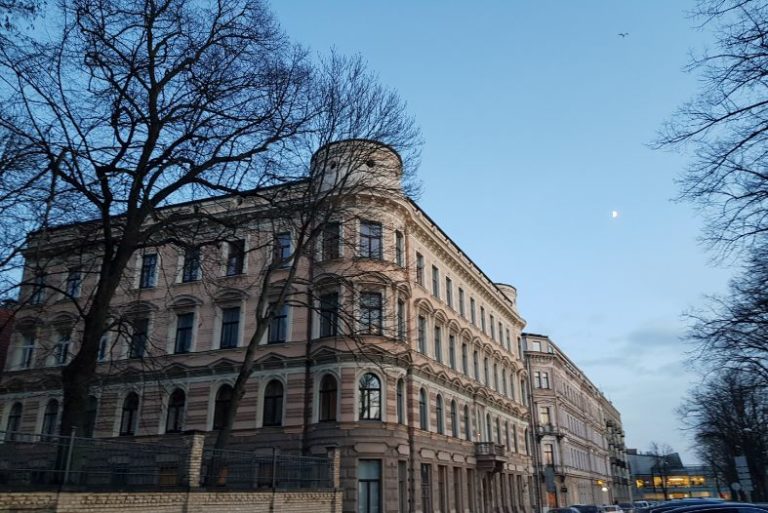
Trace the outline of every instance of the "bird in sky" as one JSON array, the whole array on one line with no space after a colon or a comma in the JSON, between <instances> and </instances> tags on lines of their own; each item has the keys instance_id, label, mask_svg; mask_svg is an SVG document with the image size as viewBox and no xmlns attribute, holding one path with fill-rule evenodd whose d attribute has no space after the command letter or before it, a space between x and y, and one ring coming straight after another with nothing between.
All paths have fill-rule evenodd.
<instances>
[{"instance_id":1,"label":"bird in sky","mask_svg":"<svg viewBox=\"0 0 768 513\"><path fill-rule=\"evenodd\" d=\"M623 33L618 33L618 37L619 36L623 38L627 37L630 34L626 32L621 32Z\"/></svg>"}]
</instances>

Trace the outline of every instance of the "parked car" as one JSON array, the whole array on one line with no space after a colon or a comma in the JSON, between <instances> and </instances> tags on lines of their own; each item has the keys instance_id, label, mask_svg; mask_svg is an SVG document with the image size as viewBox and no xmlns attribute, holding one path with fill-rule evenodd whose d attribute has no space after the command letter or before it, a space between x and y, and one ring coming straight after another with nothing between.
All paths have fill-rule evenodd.
<instances>
[{"instance_id":1,"label":"parked car","mask_svg":"<svg viewBox=\"0 0 768 513\"><path fill-rule=\"evenodd\" d=\"M681 499L664 502L662 502L648 508L641 508L635 513L664 513L687 506L691 506L709 504L716 504L723 503L723 500L718 498L689 498L687 499Z\"/></svg>"},{"instance_id":2,"label":"parked car","mask_svg":"<svg viewBox=\"0 0 768 513\"><path fill-rule=\"evenodd\" d=\"M601 506L593 505L584 505L578 504L569 506L569 508L574 508L580 513L605 513Z\"/></svg>"},{"instance_id":3,"label":"parked car","mask_svg":"<svg viewBox=\"0 0 768 513\"><path fill-rule=\"evenodd\" d=\"M603 511L606 513L623 513L623 508L622 508L618 505L602 505Z\"/></svg>"},{"instance_id":4,"label":"parked car","mask_svg":"<svg viewBox=\"0 0 768 513\"><path fill-rule=\"evenodd\" d=\"M561 508L553 508L548 510L547 513L581 513L577 509L570 507L563 507Z\"/></svg>"},{"instance_id":5,"label":"parked car","mask_svg":"<svg viewBox=\"0 0 768 513\"><path fill-rule=\"evenodd\" d=\"M636 508L635 504L626 502L622 503L617 504L624 512L625 513L635 513Z\"/></svg>"},{"instance_id":6,"label":"parked car","mask_svg":"<svg viewBox=\"0 0 768 513\"><path fill-rule=\"evenodd\" d=\"M748 503L726 502L720 500L697 504L680 504L677 508L666 510L670 513L768 513L768 509L764 506Z\"/></svg>"}]
</instances>

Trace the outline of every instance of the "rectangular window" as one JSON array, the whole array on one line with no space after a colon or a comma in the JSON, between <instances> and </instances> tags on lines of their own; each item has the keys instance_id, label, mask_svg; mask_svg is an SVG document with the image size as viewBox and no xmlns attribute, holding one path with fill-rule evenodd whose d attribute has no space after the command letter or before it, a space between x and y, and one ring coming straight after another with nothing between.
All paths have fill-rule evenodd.
<instances>
[{"instance_id":1,"label":"rectangular window","mask_svg":"<svg viewBox=\"0 0 768 513\"><path fill-rule=\"evenodd\" d=\"M438 477L439 511L443 512L448 511L446 507L447 503L447 467L443 465L438 465Z\"/></svg>"},{"instance_id":2,"label":"rectangular window","mask_svg":"<svg viewBox=\"0 0 768 513\"><path fill-rule=\"evenodd\" d=\"M440 298L440 288L439 275L439 271L437 267L433 265L432 268L432 295L437 298Z\"/></svg>"},{"instance_id":3,"label":"rectangular window","mask_svg":"<svg viewBox=\"0 0 768 513\"><path fill-rule=\"evenodd\" d=\"M470 298L470 321L472 325L476 325L476 305L475 300L474 298Z\"/></svg>"},{"instance_id":4,"label":"rectangular window","mask_svg":"<svg viewBox=\"0 0 768 513\"><path fill-rule=\"evenodd\" d=\"M547 372L542 372L541 375L541 388L545 389L549 389L550 387L549 381L549 377Z\"/></svg>"},{"instance_id":5,"label":"rectangular window","mask_svg":"<svg viewBox=\"0 0 768 513\"><path fill-rule=\"evenodd\" d=\"M156 286L156 270L158 255L154 253L150 254L146 254L142 255L142 259L139 288L152 288Z\"/></svg>"},{"instance_id":6,"label":"rectangular window","mask_svg":"<svg viewBox=\"0 0 768 513\"><path fill-rule=\"evenodd\" d=\"M510 334L510 330L508 329L506 329L506 343L508 351L512 352L511 339Z\"/></svg>"},{"instance_id":7,"label":"rectangular window","mask_svg":"<svg viewBox=\"0 0 768 513\"><path fill-rule=\"evenodd\" d=\"M453 308L453 295L452 280L446 276L445 281L445 286L446 302L449 308Z\"/></svg>"},{"instance_id":8,"label":"rectangular window","mask_svg":"<svg viewBox=\"0 0 768 513\"><path fill-rule=\"evenodd\" d=\"M462 372L466 375L468 375L468 347L466 343L462 343Z\"/></svg>"},{"instance_id":9,"label":"rectangular window","mask_svg":"<svg viewBox=\"0 0 768 513\"><path fill-rule=\"evenodd\" d=\"M492 340L495 340L495 320L494 315L490 314L490 336Z\"/></svg>"},{"instance_id":10,"label":"rectangular window","mask_svg":"<svg viewBox=\"0 0 768 513\"><path fill-rule=\"evenodd\" d=\"M484 307L480 306L480 323L481 331L486 334L486 325L485 312Z\"/></svg>"},{"instance_id":11,"label":"rectangular window","mask_svg":"<svg viewBox=\"0 0 768 513\"><path fill-rule=\"evenodd\" d=\"M483 382L487 385L490 385L489 369L488 360L487 358L484 358L484 375L485 381Z\"/></svg>"},{"instance_id":12,"label":"rectangular window","mask_svg":"<svg viewBox=\"0 0 768 513\"><path fill-rule=\"evenodd\" d=\"M540 410L540 424L545 426L550 425L552 424L551 419L551 411L550 407L541 407Z\"/></svg>"},{"instance_id":13,"label":"rectangular window","mask_svg":"<svg viewBox=\"0 0 768 513\"><path fill-rule=\"evenodd\" d=\"M237 240L228 243L228 249L226 273L227 276L239 275L243 273L245 257L245 240Z\"/></svg>"},{"instance_id":14,"label":"rectangular window","mask_svg":"<svg viewBox=\"0 0 768 513\"><path fill-rule=\"evenodd\" d=\"M469 503L469 511L475 511L476 501L475 494L474 475L474 471L471 469L467 469L467 477L466 481L467 483L467 495Z\"/></svg>"},{"instance_id":15,"label":"rectangular window","mask_svg":"<svg viewBox=\"0 0 768 513\"><path fill-rule=\"evenodd\" d=\"M238 347L239 337L240 307L222 308L222 318L220 344L220 349Z\"/></svg>"},{"instance_id":16,"label":"rectangular window","mask_svg":"<svg viewBox=\"0 0 768 513\"><path fill-rule=\"evenodd\" d=\"M70 341L70 336L69 332L64 334L60 334L56 345L55 352L55 359L57 365L66 365L69 353Z\"/></svg>"},{"instance_id":17,"label":"rectangular window","mask_svg":"<svg viewBox=\"0 0 768 513\"><path fill-rule=\"evenodd\" d=\"M441 336L442 328L439 326L435 326L434 331L434 355L436 360L440 363L442 363L442 345Z\"/></svg>"},{"instance_id":18,"label":"rectangular window","mask_svg":"<svg viewBox=\"0 0 768 513\"><path fill-rule=\"evenodd\" d=\"M474 351L473 354L473 373L474 371L473 377L478 381L480 381L479 367L479 358L478 351Z\"/></svg>"},{"instance_id":19,"label":"rectangular window","mask_svg":"<svg viewBox=\"0 0 768 513\"><path fill-rule=\"evenodd\" d=\"M360 256L364 258L381 259L382 257L382 227L381 223L368 221L361 221L360 226Z\"/></svg>"},{"instance_id":20,"label":"rectangular window","mask_svg":"<svg viewBox=\"0 0 768 513\"><path fill-rule=\"evenodd\" d=\"M322 260L330 260L340 258L341 226L339 222L330 222L325 225L322 237Z\"/></svg>"},{"instance_id":21,"label":"rectangular window","mask_svg":"<svg viewBox=\"0 0 768 513\"><path fill-rule=\"evenodd\" d=\"M80 296L82 279L82 274L80 268L71 269L67 277L66 286L66 293L69 297L73 298L77 298Z\"/></svg>"},{"instance_id":22,"label":"rectangular window","mask_svg":"<svg viewBox=\"0 0 768 513\"><path fill-rule=\"evenodd\" d=\"M382 294L374 292L363 292L360 296L360 300L361 326L363 333L375 335L382 335Z\"/></svg>"},{"instance_id":23,"label":"rectangular window","mask_svg":"<svg viewBox=\"0 0 768 513\"><path fill-rule=\"evenodd\" d=\"M21 358L19 364L21 368L32 368L35 342L35 338L34 334L30 333L23 334L23 344L21 348Z\"/></svg>"},{"instance_id":24,"label":"rectangular window","mask_svg":"<svg viewBox=\"0 0 768 513\"><path fill-rule=\"evenodd\" d=\"M465 317L465 300L464 291L461 287L458 290L459 312L460 316Z\"/></svg>"},{"instance_id":25,"label":"rectangular window","mask_svg":"<svg viewBox=\"0 0 768 513\"><path fill-rule=\"evenodd\" d=\"M288 232L283 232L275 234L274 245L273 263L282 265L283 266L287 266L291 256L291 234Z\"/></svg>"},{"instance_id":26,"label":"rectangular window","mask_svg":"<svg viewBox=\"0 0 768 513\"><path fill-rule=\"evenodd\" d=\"M45 288L45 274L39 273L35 275L32 291L30 298L30 304L34 305L38 305L43 303L45 296L44 290Z\"/></svg>"},{"instance_id":27,"label":"rectangular window","mask_svg":"<svg viewBox=\"0 0 768 513\"><path fill-rule=\"evenodd\" d=\"M382 504L381 469L381 460L368 460L360 459L358 463L358 511L361 513L380 513Z\"/></svg>"},{"instance_id":28,"label":"rectangular window","mask_svg":"<svg viewBox=\"0 0 768 513\"><path fill-rule=\"evenodd\" d=\"M421 485L422 513L433 513L432 502L432 469L431 464L425 463L421 463Z\"/></svg>"},{"instance_id":29,"label":"rectangular window","mask_svg":"<svg viewBox=\"0 0 768 513\"><path fill-rule=\"evenodd\" d=\"M504 345L503 332L503 327L501 322L499 322L498 325L498 332L499 342L502 346Z\"/></svg>"},{"instance_id":30,"label":"rectangular window","mask_svg":"<svg viewBox=\"0 0 768 513\"><path fill-rule=\"evenodd\" d=\"M402 341L405 340L406 334L405 302L402 300L397 300L397 339Z\"/></svg>"},{"instance_id":31,"label":"rectangular window","mask_svg":"<svg viewBox=\"0 0 768 513\"><path fill-rule=\"evenodd\" d=\"M452 369L456 370L456 358L455 337L452 333L449 336L449 364Z\"/></svg>"},{"instance_id":32,"label":"rectangular window","mask_svg":"<svg viewBox=\"0 0 768 513\"><path fill-rule=\"evenodd\" d=\"M109 336L105 333L100 339L99 346L98 361L104 361L107 359L108 351Z\"/></svg>"},{"instance_id":33,"label":"rectangular window","mask_svg":"<svg viewBox=\"0 0 768 513\"><path fill-rule=\"evenodd\" d=\"M395 264L401 267L405 266L404 257L404 240L402 232L396 230L395 235Z\"/></svg>"},{"instance_id":34,"label":"rectangular window","mask_svg":"<svg viewBox=\"0 0 768 513\"><path fill-rule=\"evenodd\" d=\"M187 248L185 251L182 276L182 282L191 282L199 280L200 266L200 250L199 246L194 248Z\"/></svg>"},{"instance_id":35,"label":"rectangular window","mask_svg":"<svg viewBox=\"0 0 768 513\"><path fill-rule=\"evenodd\" d=\"M273 311L268 331L268 342L269 344L286 342L287 338L288 316L288 305L284 303L279 310L276 310L276 303L271 303L269 308Z\"/></svg>"},{"instance_id":36,"label":"rectangular window","mask_svg":"<svg viewBox=\"0 0 768 513\"><path fill-rule=\"evenodd\" d=\"M335 292L331 293L325 294L320 297L320 337L325 337L336 336L338 333L338 321L339 299L338 293Z\"/></svg>"},{"instance_id":37,"label":"rectangular window","mask_svg":"<svg viewBox=\"0 0 768 513\"><path fill-rule=\"evenodd\" d=\"M426 318L420 315L418 318L417 332L418 342L419 351L424 354L428 353L427 352L426 343Z\"/></svg>"},{"instance_id":38,"label":"rectangular window","mask_svg":"<svg viewBox=\"0 0 768 513\"><path fill-rule=\"evenodd\" d=\"M552 444L543 444L543 463L546 465L554 465L554 448Z\"/></svg>"},{"instance_id":39,"label":"rectangular window","mask_svg":"<svg viewBox=\"0 0 768 513\"><path fill-rule=\"evenodd\" d=\"M416 281L418 285L424 286L424 256L417 252L416 255Z\"/></svg>"},{"instance_id":40,"label":"rectangular window","mask_svg":"<svg viewBox=\"0 0 768 513\"><path fill-rule=\"evenodd\" d=\"M175 353L185 353L189 352L191 348L194 319L194 313L190 312L189 313L179 314L177 317L177 324L175 344Z\"/></svg>"},{"instance_id":41,"label":"rectangular window","mask_svg":"<svg viewBox=\"0 0 768 513\"><path fill-rule=\"evenodd\" d=\"M142 358L145 353L148 338L149 318L139 318L132 321L132 333L130 342L129 355L130 358Z\"/></svg>"},{"instance_id":42,"label":"rectangular window","mask_svg":"<svg viewBox=\"0 0 768 513\"><path fill-rule=\"evenodd\" d=\"M461 494L461 467L453 467L453 479L454 501L454 510L458 512L464 511Z\"/></svg>"}]
</instances>

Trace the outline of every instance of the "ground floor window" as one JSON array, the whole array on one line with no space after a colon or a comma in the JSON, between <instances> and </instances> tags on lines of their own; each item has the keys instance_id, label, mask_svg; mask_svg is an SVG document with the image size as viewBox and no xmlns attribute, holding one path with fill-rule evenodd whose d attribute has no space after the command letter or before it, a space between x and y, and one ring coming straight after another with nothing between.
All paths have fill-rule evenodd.
<instances>
[{"instance_id":1,"label":"ground floor window","mask_svg":"<svg viewBox=\"0 0 768 513\"><path fill-rule=\"evenodd\" d=\"M432 513L432 468L431 464L421 463L421 475L422 509L423 513Z\"/></svg>"},{"instance_id":2,"label":"ground floor window","mask_svg":"<svg viewBox=\"0 0 768 513\"><path fill-rule=\"evenodd\" d=\"M381 460L368 460L362 459L358 461L358 513L380 513L381 509L381 470L382 472Z\"/></svg>"}]
</instances>

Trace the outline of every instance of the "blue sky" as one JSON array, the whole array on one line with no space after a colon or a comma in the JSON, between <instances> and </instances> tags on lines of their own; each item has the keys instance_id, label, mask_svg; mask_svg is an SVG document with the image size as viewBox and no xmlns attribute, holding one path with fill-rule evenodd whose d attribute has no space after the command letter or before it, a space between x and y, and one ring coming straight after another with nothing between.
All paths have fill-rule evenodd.
<instances>
[{"instance_id":1,"label":"blue sky","mask_svg":"<svg viewBox=\"0 0 768 513\"><path fill-rule=\"evenodd\" d=\"M682 71L690 52L703 50L710 34L697 28L684 10L693 8L692 1L647 0L438 1L290 1L272 2L277 17L292 39L320 53L335 47L340 53L364 55L383 83L398 90L424 132L425 145L419 175L424 185L420 205L492 279L517 286L521 313L528 322L527 331L548 334L613 401L622 413L628 446L647 450L651 441L667 443L693 461L689 443L674 412L695 375L685 371L682 312L703 303L705 294L723 292L731 271L711 265L710 256L697 241L702 223L691 205L672 202L677 193L674 181L686 164L686 156L648 148L656 132L682 102L696 95L697 78Z\"/></svg>"}]
</instances>

